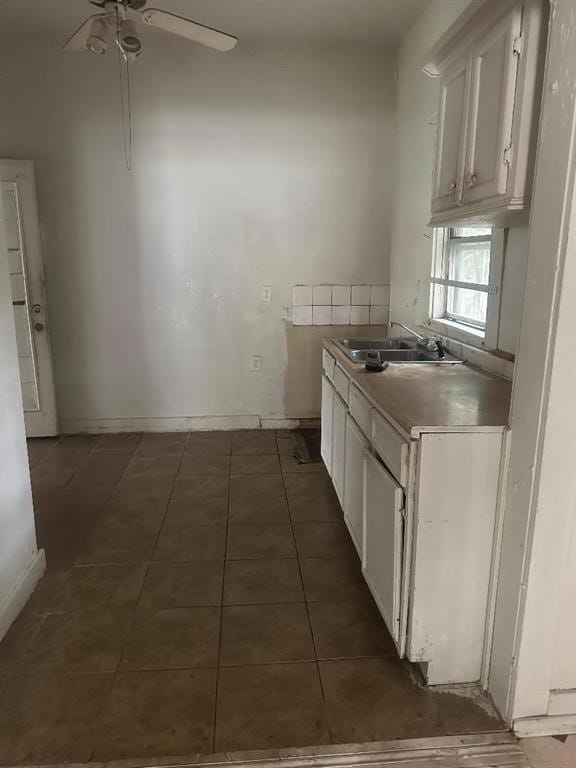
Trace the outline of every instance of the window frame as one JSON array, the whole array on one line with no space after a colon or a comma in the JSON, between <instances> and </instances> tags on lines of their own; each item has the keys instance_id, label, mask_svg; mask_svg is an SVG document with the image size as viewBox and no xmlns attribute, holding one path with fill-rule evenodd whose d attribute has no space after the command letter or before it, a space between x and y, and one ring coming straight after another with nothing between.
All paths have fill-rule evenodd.
<instances>
[{"instance_id":1,"label":"window frame","mask_svg":"<svg viewBox=\"0 0 576 768\"><path fill-rule=\"evenodd\" d=\"M500 308L500 298L506 230L493 227L491 237L489 277L488 285L462 282L449 279L450 230L464 225L442 228L435 228L433 232L433 256L430 283L430 296L429 325L435 326L442 332L457 339L492 349L497 349ZM486 320L484 324L475 324L468 319L448 314L447 309L447 289L451 286L481 291L487 293L487 303ZM486 236L479 236L478 241L485 241ZM466 242L475 242L468 238Z\"/></svg>"}]
</instances>

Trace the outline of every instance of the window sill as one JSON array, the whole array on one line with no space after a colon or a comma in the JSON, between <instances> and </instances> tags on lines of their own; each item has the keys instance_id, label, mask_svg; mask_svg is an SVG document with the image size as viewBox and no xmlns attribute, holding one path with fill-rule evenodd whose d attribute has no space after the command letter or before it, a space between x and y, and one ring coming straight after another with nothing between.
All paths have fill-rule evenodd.
<instances>
[{"instance_id":1,"label":"window sill","mask_svg":"<svg viewBox=\"0 0 576 768\"><path fill-rule=\"evenodd\" d=\"M439 319L432 319L427 321L420 327L424 333L432 331L444 339L447 350L471 364L494 374L511 379L514 371L514 357L488 347L482 331L467 327L449 320Z\"/></svg>"},{"instance_id":2,"label":"window sill","mask_svg":"<svg viewBox=\"0 0 576 768\"><path fill-rule=\"evenodd\" d=\"M485 333L483 330L477 329L446 319L435 318L429 320L427 325L434 330L455 340L470 344L486 350Z\"/></svg>"}]
</instances>

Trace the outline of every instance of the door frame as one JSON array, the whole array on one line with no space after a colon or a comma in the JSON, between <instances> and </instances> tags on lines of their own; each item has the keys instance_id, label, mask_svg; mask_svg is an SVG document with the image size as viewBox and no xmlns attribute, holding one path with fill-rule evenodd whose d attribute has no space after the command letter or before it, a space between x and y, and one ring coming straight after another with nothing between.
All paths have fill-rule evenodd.
<instances>
[{"instance_id":1,"label":"door frame","mask_svg":"<svg viewBox=\"0 0 576 768\"><path fill-rule=\"evenodd\" d=\"M43 326L42 332L31 331L31 338L36 376L39 411L24 411L27 437L49 436L58 435L58 424L53 367L48 319L46 291L44 277L44 269L34 167L33 161L0 158L0 182L15 182L18 186L18 204L19 208L26 290L29 294L27 305L31 330L35 321ZM34 303L40 305L41 310L34 319L31 315L31 308Z\"/></svg>"}]
</instances>

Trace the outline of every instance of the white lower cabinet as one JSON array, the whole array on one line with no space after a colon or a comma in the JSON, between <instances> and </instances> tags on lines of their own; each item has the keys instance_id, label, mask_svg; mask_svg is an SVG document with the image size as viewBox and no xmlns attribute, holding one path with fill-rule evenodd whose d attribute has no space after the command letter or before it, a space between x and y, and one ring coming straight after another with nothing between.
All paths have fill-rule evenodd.
<instances>
[{"instance_id":1,"label":"white lower cabinet","mask_svg":"<svg viewBox=\"0 0 576 768\"><path fill-rule=\"evenodd\" d=\"M332 385L326 375L323 375L322 380L321 420L321 456L329 474L332 475L332 427L333 405L335 393Z\"/></svg>"},{"instance_id":2,"label":"white lower cabinet","mask_svg":"<svg viewBox=\"0 0 576 768\"><path fill-rule=\"evenodd\" d=\"M400 611L403 549L403 518L404 496L403 489L375 456L365 451L363 460L363 547L362 568L365 579L379 608L390 633L396 644L400 646Z\"/></svg>"},{"instance_id":3,"label":"white lower cabinet","mask_svg":"<svg viewBox=\"0 0 576 768\"><path fill-rule=\"evenodd\" d=\"M348 414L346 420L346 453L344 491L344 518L352 539L359 555L362 559L363 543L363 457L369 446L369 442L350 414Z\"/></svg>"},{"instance_id":4,"label":"white lower cabinet","mask_svg":"<svg viewBox=\"0 0 576 768\"><path fill-rule=\"evenodd\" d=\"M346 426L347 406L338 393L335 392L333 396L332 437L332 479L339 501L343 506L344 496L345 474L346 446Z\"/></svg>"},{"instance_id":5,"label":"white lower cabinet","mask_svg":"<svg viewBox=\"0 0 576 768\"><path fill-rule=\"evenodd\" d=\"M400 433L391 417L387 418L386 404L369 401L358 377L347 385L343 368L338 391L349 391L350 409L326 375L322 381L322 455L344 512L344 519L362 561L363 575L400 654L419 664L429 684L469 683L478 681L483 673L492 574L494 532L496 528L502 449L508 434L503 429L454 431L423 426L410 433ZM354 415L363 423L361 430Z\"/></svg>"}]
</instances>

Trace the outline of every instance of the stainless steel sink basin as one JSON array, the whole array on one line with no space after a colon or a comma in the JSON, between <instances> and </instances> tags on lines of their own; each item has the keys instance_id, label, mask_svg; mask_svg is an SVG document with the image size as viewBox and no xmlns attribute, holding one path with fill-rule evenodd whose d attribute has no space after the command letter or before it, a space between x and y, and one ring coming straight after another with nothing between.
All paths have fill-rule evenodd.
<instances>
[{"instance_id":1,"label":"stainless steel sink basin","mask_svg":"<svg viewBox=\"0 0 576 768\"><path fill-rule=\"evenodd\" d=\"M351 361L358 363L364 363L371 359L381 362L404 364L460 364L461 360L446 352L444 358L439 359L435 352L430 352L420 347L415 339L403 339L389 338L384 340L361 339L355 339L335 340L335 342Z\"/></svg>"},{"instance_id":2,"label":"stainless steel sink basin","mask_svg":"<svg viewBox=\"0 0 576 768\"><path fill-rule=\"evenodd\" d=\"M336 344L345 352L351 351L374 350L387 350L392 349L396 350L403 349L416 349L416 341L411 339L389 338L376 340L374 339L348 339L336 340Z\"/></svg>"}]
</instances>

